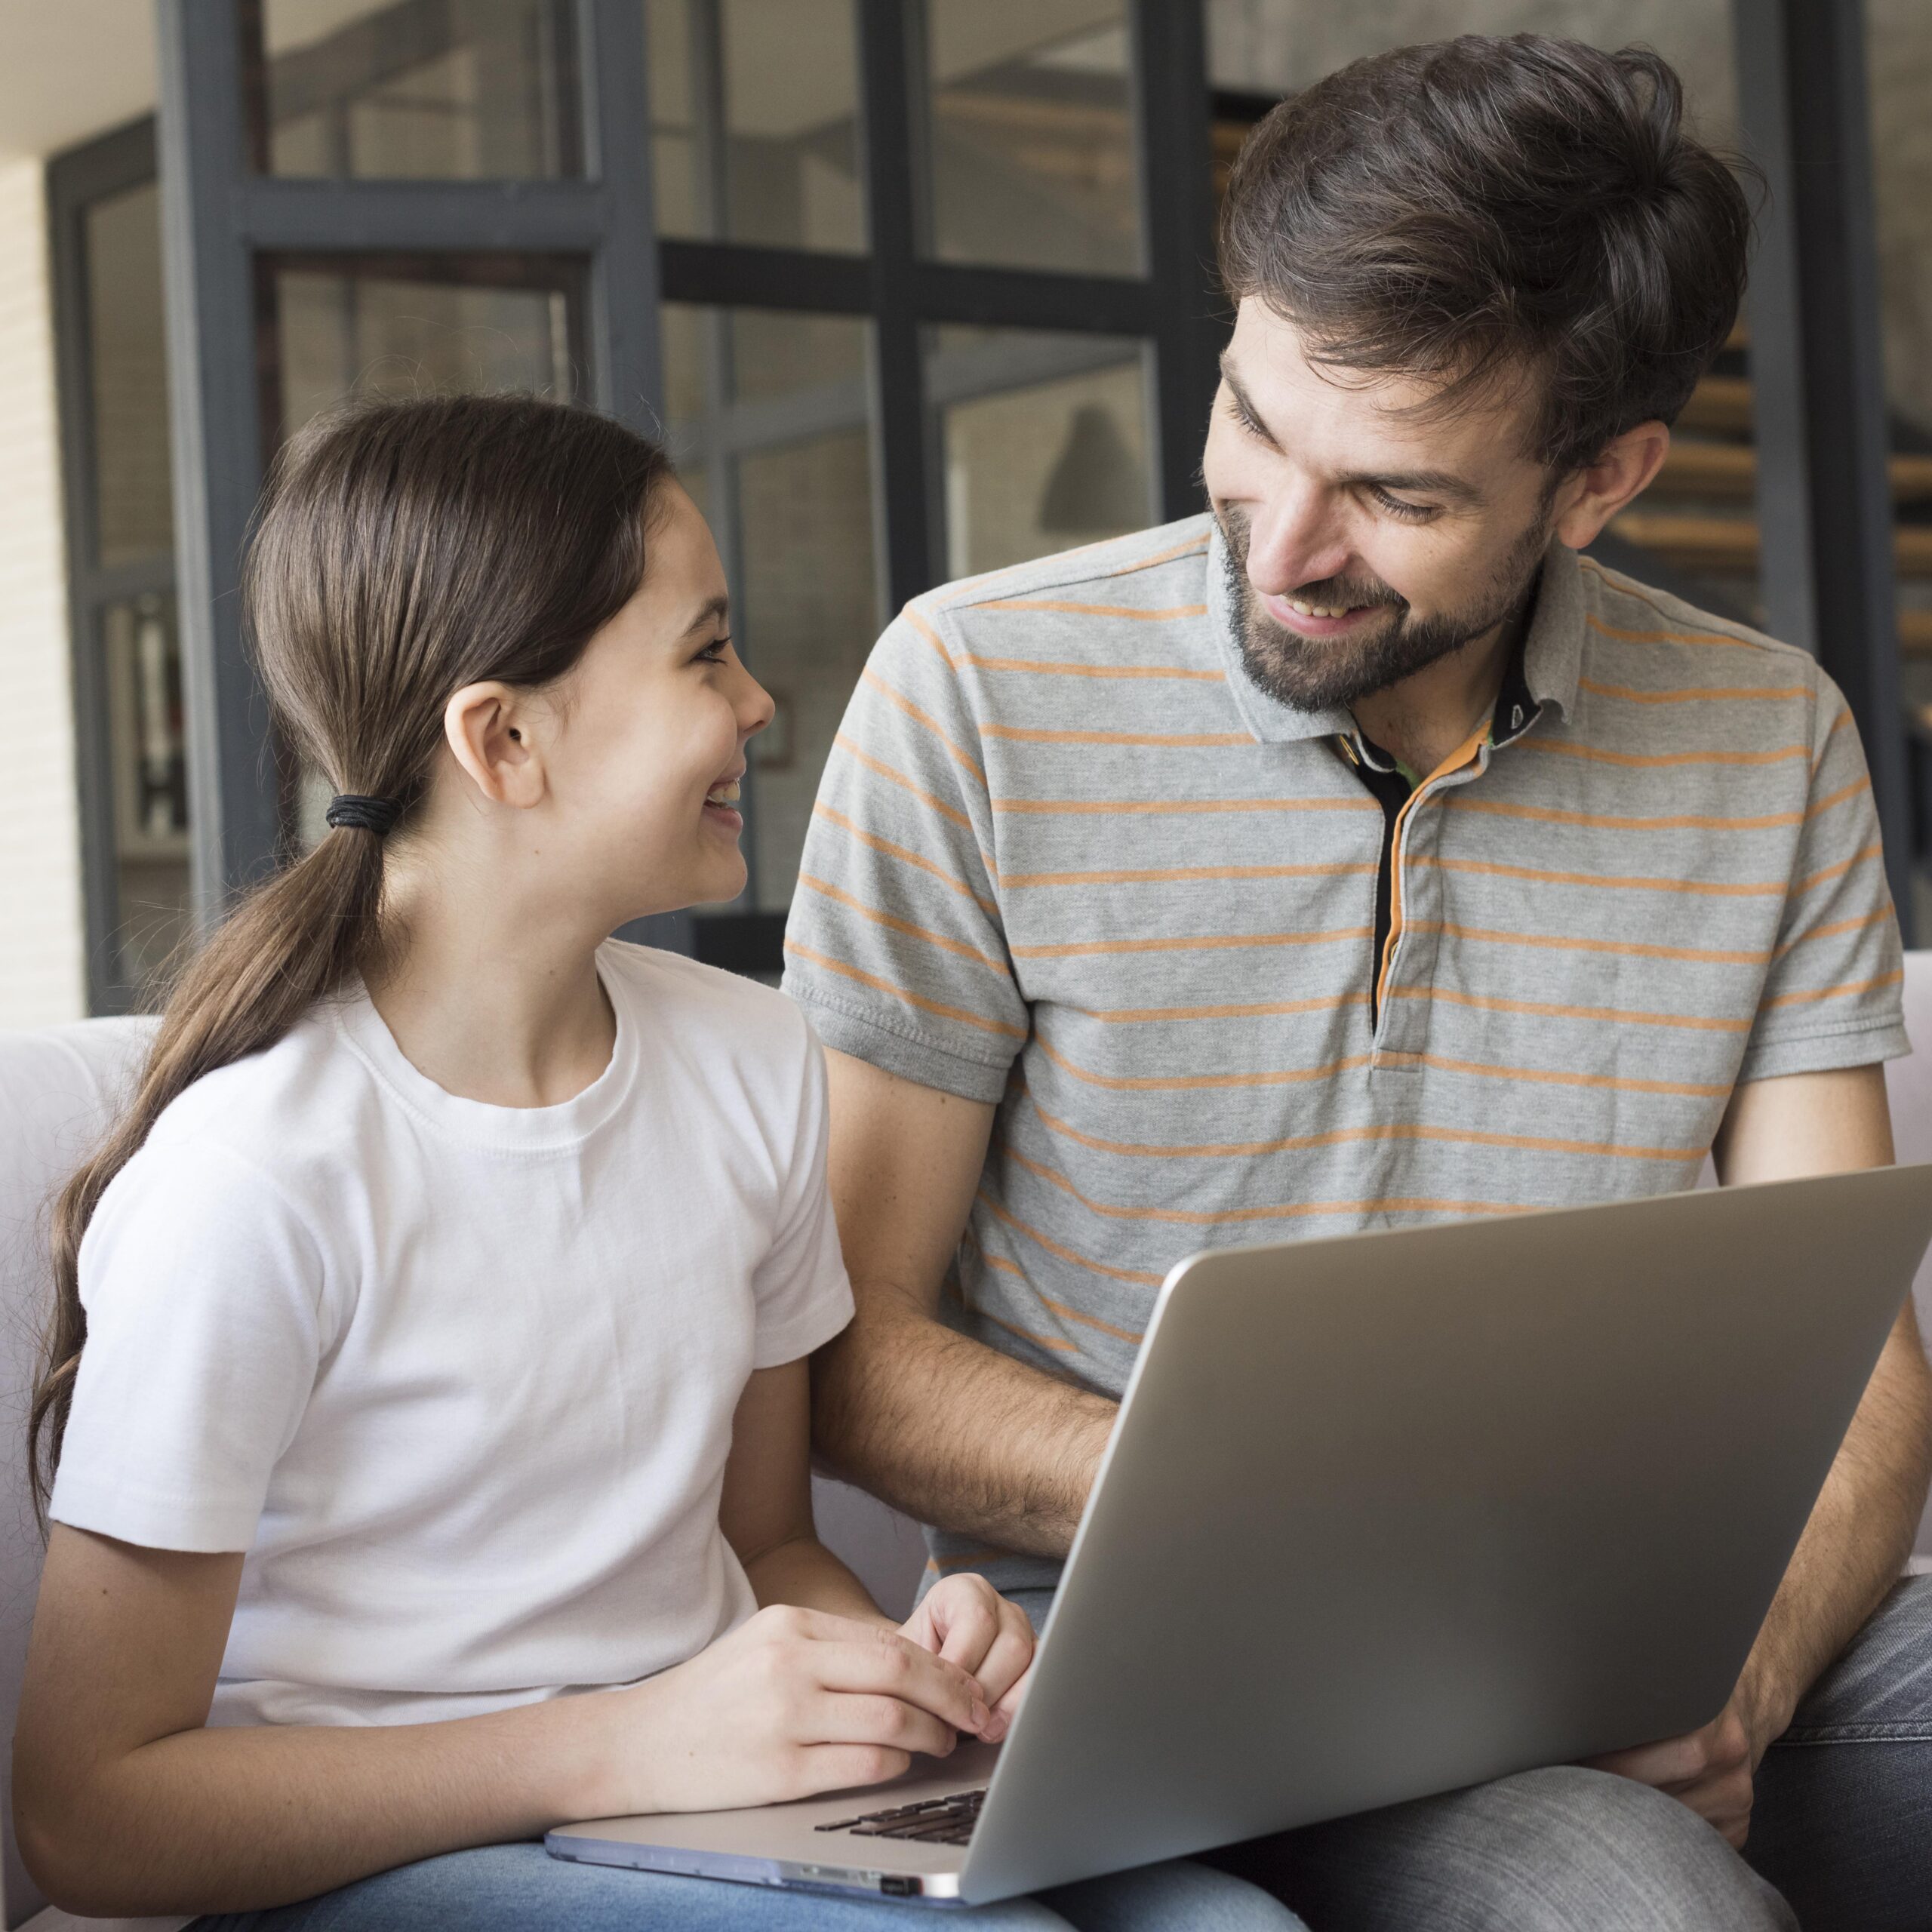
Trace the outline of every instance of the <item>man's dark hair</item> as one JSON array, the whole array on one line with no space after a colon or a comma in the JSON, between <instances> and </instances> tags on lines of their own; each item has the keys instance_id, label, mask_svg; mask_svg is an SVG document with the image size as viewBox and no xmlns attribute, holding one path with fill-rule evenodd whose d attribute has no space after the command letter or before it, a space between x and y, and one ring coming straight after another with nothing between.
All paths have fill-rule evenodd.
<instances>
[{"instance_id":1,"label":"man's dark hair","mask_svg":"<svg viewBox=\"0 0 1932 1932\"><path fill-rule=\"evenodd\" d=\"M1673 420L1732 328L1746 279L1752 216L1729 161L1684 131L1679 78L1660 55L1639 46L1610 54L1571 40L1521 33L1509 38L1469 35L1358 60L1272 109L1249 137L1230 179L1220 234L1222 277L1233 298L1256 296L1297 327L1312 359L1336 370L1439 380L1441 405L1525 377L1541 398L1529 432L1530 454L1561 475L1589 463L1615 436L1647 420Z\"/></svg>"}]
</instances>

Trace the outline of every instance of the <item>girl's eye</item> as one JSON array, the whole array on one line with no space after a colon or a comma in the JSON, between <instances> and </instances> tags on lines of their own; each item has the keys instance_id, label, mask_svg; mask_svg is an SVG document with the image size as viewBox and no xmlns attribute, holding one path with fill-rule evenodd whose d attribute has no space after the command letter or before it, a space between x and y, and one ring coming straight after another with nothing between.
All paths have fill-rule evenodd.
<instances>
[{"instance_id":1,"label":"girl's eye","mask_svg":"<svg viewBox=\"0 0 1932 1932\"><path fill-rule=\"evenodd\" d=\"M1417 504L1394 497L1380 486L1372 484L1368 486L1370 496L1378 506L1389 514L1401 518L1413 520L1425 518L1434 514L1432 506Z\"/></svg>"},{"instance_id":2,"label":"girl's eye","mask_svg":"<svg viewBox=\"0 0 1932 1932\"><path fill-rule=\"evenodd\" d=\"M732 638L727 635L715 638L702 648L697 654L697 660L715 664L724 662L724 654L731 648Z\"/></svg>"}]
</instances>

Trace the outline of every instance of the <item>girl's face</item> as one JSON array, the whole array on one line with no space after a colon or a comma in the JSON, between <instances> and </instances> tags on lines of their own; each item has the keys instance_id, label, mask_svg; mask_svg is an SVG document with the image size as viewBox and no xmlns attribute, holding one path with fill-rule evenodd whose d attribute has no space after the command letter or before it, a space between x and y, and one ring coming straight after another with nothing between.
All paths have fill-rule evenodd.
<instances>
[{"instance_id":1,"label":"girl's face","mask_svg":"<svg viewBox=\"0 0 1932 1932\"><path fill-rule=\"evenodd\" d=\"M591 640L578 664L558 688L544 762L549 793L572 823L568 863L587 893L611 899L617 920L734 897L746 884L746 866L738 843L744 821L735 806L749 739L771 721L773 701L739 661L730 639L726 579L707 525L687 493L675 483L666 485L648 534L646 574L638 592Z\"/></svg>"}]
</instances>

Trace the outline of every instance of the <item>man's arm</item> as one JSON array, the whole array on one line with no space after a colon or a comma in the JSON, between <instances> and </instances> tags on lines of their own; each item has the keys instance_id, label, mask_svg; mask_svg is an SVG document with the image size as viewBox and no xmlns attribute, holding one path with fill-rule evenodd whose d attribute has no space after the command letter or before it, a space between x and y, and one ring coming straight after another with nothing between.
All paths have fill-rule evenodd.
<instances>
[{"instance_id":1,"label":"man's arm","mask_svg":"<svg viewBox=\"0 0 1932 1932\"><path fill-rule=\"evenodd\" d=\"M979 1185L995 1113L992 1105L958 1098L834 1051L827 1054L830 1088L829 1183L857 1309L852 1324L814 1359L814 1447L835 1469L918 1518L1014 1552L1060 1556L1069 1548L1116 1413L1115 1404L1021 1364L944 1327L937 1318L940 1287Z\"/></svg>"},{"instance_id":2,"label":"man's arm","mask_svg":"<svg viewBox=\"0 0 1932 1932\"><path fill-rule=\"evenodd\" d=\"M1893 1328L1725 1713L1702 1731L1598 1761L1604 1767L1672 1791L1741 1844L1748 1825L1753 1771L1766 1748L1789 1724L1800 1698L1852 1638L1897 1580L1909 1551L1932 1475L1932 1379L1909 1299ZM1894 1155L1882 1069L1876 1066L1764 1079L1737 1089L1713 1150L1720 1180L1730 1186L1887 1164Z\"/></svg>"}]
</instances>

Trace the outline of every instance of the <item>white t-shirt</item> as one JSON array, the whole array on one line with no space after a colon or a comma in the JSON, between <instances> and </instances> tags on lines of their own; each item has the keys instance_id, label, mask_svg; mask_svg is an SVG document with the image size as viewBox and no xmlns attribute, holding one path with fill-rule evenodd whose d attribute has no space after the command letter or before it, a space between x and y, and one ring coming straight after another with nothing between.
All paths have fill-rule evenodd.
<instances>
[{"instance_id":1,"label":"white t-shirt","mask_svg":"<svg viewBox=\"0 0 1932 1932\"><path fill-rule=\"evenodd\" d=\"M613 1061L597 1081L562 1106L518 1110L454 1097L410 1065L365 995L328 1004L269 1050L206 1075L171 1104L100 1201L79 1257L88 1329L51 1512L61 1522L150 1547L248 1554L211 1722L401 1722L451 1717L640 1678L692 1656L752 1612L752 1591L717 1522L734 1408L751 1371L797 1360L841 1329L853 1308L826 1190L825 1081L821 1052L800 1011L778 992L674 955L610 941L598 963L617 1020Z\"/></svg>"}]
</instances>

